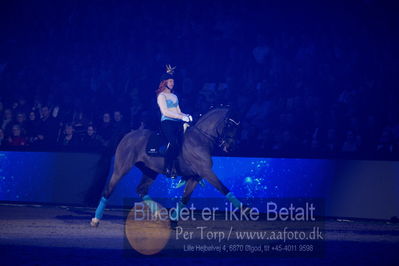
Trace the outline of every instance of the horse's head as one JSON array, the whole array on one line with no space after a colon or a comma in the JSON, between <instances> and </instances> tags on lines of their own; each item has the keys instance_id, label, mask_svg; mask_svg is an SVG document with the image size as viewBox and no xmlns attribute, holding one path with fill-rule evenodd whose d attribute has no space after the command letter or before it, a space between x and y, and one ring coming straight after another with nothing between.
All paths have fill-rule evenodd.
<instances>
[{"instance_id":1,"label":"horse's head","mask_svg":"<svg viewBox=\"0 0 399 266\"><path fill-rule=\"evenodd\" d=\"M236 145L236 136L238 128L240 122L232 116L232 113L229 108L216 108L211 110L199 119L195 126L198 130L206 136L212 141L216 144L225 152L230 152L234 150Z\"/></svg>"},{"instance_id":2,"label":"horse's head","mask_svg":"<svg viewBox=\"0 0 399 266\"><path fill-rule=\"evenodd\" d=\"M225 153L235 150L236 146L236 138L238 127L240 122L236 121L232 118L230 117L226 117L226 119L222 133L219 139L219 146Z\"/></svg>"}]
</instances>

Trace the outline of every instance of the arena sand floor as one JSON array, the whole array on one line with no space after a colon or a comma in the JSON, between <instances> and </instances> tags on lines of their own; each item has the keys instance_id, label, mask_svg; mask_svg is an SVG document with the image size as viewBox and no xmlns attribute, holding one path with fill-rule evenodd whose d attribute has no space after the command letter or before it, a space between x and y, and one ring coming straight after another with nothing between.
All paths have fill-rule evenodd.
<instances>
[{"instance_id":1,"label":"arena sand floor","mask_svg":"<svg viewBox=\"0 0 399 266\"><path fill-rule=\"evenodd\" d=\"M339 221L335 219L327 219L324 223L325 237L324 241L325 250L322 256L306 258L302 257L264 257L251 256L247 257L225 256L208 257L194 256L181 256L177 253L166 256L133 256L127 255L124 233L125 220L128 210L120 209L107 209L99 227L91 227L89 223L95 209L84 207L39 205L29 204L0 203L0 265L132 265L136 264L147 265L235 265L325 265L399 265L399 224L392 223L385 221L375 221L365 220Z\"/></svg>"}]
</instances>

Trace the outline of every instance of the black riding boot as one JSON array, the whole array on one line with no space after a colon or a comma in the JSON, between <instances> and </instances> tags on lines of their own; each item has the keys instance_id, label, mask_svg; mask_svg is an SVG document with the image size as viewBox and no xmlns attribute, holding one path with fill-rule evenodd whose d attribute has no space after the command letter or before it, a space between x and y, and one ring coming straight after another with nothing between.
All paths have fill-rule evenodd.
<instances>
[{"instance_id":1,"label":"black riding boot","mask_svg":"<svg viewBox=\"0 0 399 266\"><path fill-rule=\"evenodd\" d=\"M166 176L170 178L176 178L176 170L175 163L176 165L176 160L172 158L169 158L169 156L166 156L165 159L164 171Z\"/></svg>"}]
</instances>

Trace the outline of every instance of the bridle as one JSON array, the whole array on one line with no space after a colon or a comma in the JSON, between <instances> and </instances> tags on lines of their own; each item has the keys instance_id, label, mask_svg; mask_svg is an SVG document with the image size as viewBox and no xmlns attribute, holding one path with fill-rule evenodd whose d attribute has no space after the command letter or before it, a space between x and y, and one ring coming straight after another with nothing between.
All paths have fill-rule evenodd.
<instances>
[{"instance_id":1,"label":"bridle","mask_svg":"<svg viewBox=\"0 0 399 266\"><path fill-rule=\"evenodd\" d=\"M226 118L224 120L224 124L225 122L222 132L223 133L219 136L218 141L219 142L218 146L221 147L225 144L227 140L232 139L234 139L234 137L230 135L227 135L226 132L229 129L234 128L232 127L236 128L239 126L240 122L237 122L231 118L229 118L226 114Z\"/></svg>"},{"instance_id":2,"label":"bridle","mask_svg":"<svg viewBox=\"0 0 399 266\"><path fill-rule=\"evenodd\" d=\"M225 116L225 118L223 119L217 124L216 129L216 136L211 135L208 133L199 128L199 127L195 125L191 128L193 128L197 130L203 135L209 139L214 143L218 143L218 147L222 147L223 143L224 145L228 139L233 139L235 138L231 136L226 134L227 129L229 129L233 127L238 127L240 123L229 117L229 111ZM223 129L221 133L217 130L222 122L223 123L224 123Z\"/></svg>"}]
</instances>

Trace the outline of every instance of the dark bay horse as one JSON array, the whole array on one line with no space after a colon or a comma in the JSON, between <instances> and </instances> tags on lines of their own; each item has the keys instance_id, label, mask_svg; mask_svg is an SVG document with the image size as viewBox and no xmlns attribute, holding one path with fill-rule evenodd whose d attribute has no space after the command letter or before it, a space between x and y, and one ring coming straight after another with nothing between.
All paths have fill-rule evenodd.
<instances>
[{"instance_id":1,"label":"dark bay horse","mask_svg":"<svg viewBox=\"0 0 399 266\"><path fill-rule=\"evenodd\" d=\"M239 201L219 179L212 170L212 163L211 152L217 146L221 147L225 152L231 151L235 144L235 136L239 122L235 121L228 108L217 108L211 110L200 118L196 124L188 129L185 133L181 152L178 158L178 175L187 180L181 202L187 204L195 188L202 177L206 180L230 200L234 205L238 205ZM142 173L141 181L137 187L137 193L142 199L149 198L148 193L150 187L158 175L163 173L164 165L164 157L151 157L146 152L146 146L152 131L143 129L133 131L124 136L118 145L115 156L114 171L110 180L103 191L103 195L97 208L95 215L91 223L92 226L97 226L101 218L108 199L119 181L134 166L138 167Z\"/></svg>"}]
</instances>

